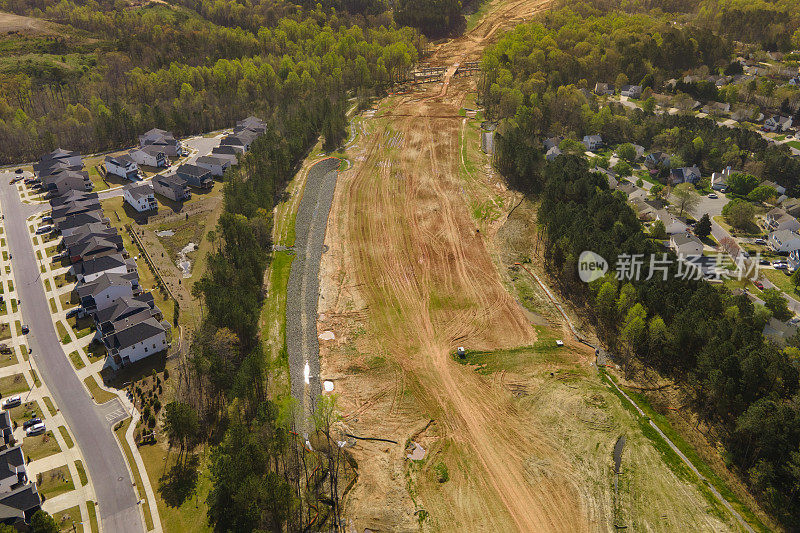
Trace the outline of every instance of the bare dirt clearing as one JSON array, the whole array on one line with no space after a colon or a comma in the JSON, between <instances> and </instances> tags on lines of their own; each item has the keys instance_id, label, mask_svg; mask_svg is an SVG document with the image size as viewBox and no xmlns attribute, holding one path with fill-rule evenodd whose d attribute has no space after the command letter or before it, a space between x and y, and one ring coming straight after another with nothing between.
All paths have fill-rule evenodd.
<instances>
[{"instance_id":1,"label":"bare dirt clearing","mask_svg":"<svg viewBox=\"0 0 800 533\"><path fill-rule=\"evenodd\" d=\"M53 25L44 20L22 16L4 12L0 12L0 33L7 33L11 32L27 34L44 33L58 33L54 29Z\"/></svg>"},{"instance_id":2,"label":"bare dirt clearing","mask_svg":"<svg viewBox=\"0 0 800 533\"><path fill-rule=\"evenodd\" d=\"M495 236L515 202L515 196L504 190L485 163L477 168L468 164L470 154L462 143L472 128L459 113L475 86L475 79L448 77L445 82L410 95L384 99L348 150L354 166L341 174L331 213L322 265L318 333L332 331L335 338L321 341L322 378L333 382L347 430L355 435L391 439L402 444L356 440L351 452L359 465L359 479L344 499L348 528L401 531L424 529L456 531L607 531L618 517L640 530L670 530L680 524L694 530L727 530L726 522L706 513L707 503L692 484L676 478L641 434L628 438L629 455L637 460L637 475L628 479L621 505L612 504L612 449L621 431L637 432L637 423L590 371L588 349L571 343L556 357L551 352L561 326L550 308L527 310L505 289L514 287L496 252ZM545 7L548 1L497 2L469 34L444 44L431 57L432 64L450 67L457 62L479 59L481 50L502 31ZM490 364L488 377L450 356L459 345L496 354L505 365ZM427 451L425 460L407 460L413 440ZM598 407L586 406L586 392L597 395ZM533 327L538 319L554 329ZM671 509L674 522L660 517Z\"/></svg>"}]
</instances>

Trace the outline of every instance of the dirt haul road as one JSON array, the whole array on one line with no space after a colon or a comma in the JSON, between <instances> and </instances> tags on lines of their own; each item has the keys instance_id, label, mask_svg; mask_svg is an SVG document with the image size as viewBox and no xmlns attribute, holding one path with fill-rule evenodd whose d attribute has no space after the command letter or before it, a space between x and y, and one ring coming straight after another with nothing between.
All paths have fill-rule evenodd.
<instances>
[{"instance_id":1,"label":"dirt haul road","mask_svg":"<svg viewBox=\"0 0 800 533\"><path fill-rule=\"evenodd\" d=\"M343 174L334 202L328 241L338 262L339 272L327 275L354 285L347 289L362 299L371 332L399 374L400 389L394 392L390 410L395 412L410 391L415 405L436 421L438 431L462 451L469 471L463 494L450 495L454 513L438 527L450 529L541 531L589 531L592 519L567 464L546 437L544 429L514 423L519 418L508 397L469 368L454 362L450 355L461 343L471 348L499 348L530 345L537 336L516 301L504 290L482 236L477 230L462 192L459 151L461 120L459 113L467 93L475 90L475 79L449 79L441 86L384 102L359 147L361 151L352 169ZM444 44L433 54L432 63L452 70L453 62L478 59L482 50L500 30L544 8L545 2L519 2L500 4L466 36ZM546 475L531 479L529 461L532 456L547 466ZM346 309L339 308L323 286L323 308L343 316ZM476 497L482 506L494 512L474 513L468 508ZM355 489L353 497L382 498L380 488L360 497ZM380 401L381 392L358 409ZM399 530L398 524L385 524Z\"/></svg>"}]
</instances>

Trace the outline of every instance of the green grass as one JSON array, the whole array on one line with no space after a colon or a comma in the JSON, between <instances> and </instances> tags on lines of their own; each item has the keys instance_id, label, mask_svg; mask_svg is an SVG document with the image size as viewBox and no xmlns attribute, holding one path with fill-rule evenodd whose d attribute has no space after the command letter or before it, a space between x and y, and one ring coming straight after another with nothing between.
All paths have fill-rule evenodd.
<instances>
[{"instance_id":1,"label":"green grass","mask_svg":"<svg viewBox=\"0 0 800 533\"><path fill-rule=\"evenodd\" d=\"M29 460L34 461L60 452L61 450L52 432L48 430L45 434L28 437L24 437L22 445L24 454Z\"/></svg>"},{"instance_id":2,"label":"green grass","mask_svg":"<svg viewBox=\"0 0 800 533\"><path fill-rule=\"evenodd\" d=\"M147 532L153 529L154 525L147 498L146 498L140 473L125 435L132 419L128 418L123 422L114 430L117 438L125 454L129 466L133 474L135 484L138 492L143 501L142 506L145 518ZM169 527L165 529L169 532Z\"/></svg>"},{"instance_id":3,"label":"green grass","mask_svg":"<svg viewBox=\"0 0 800 533\"><path fill-rule=\"evenodd\" d=\"M51 498L60 494L71 491L75 489L74 483L66 465L65 465L37 474L38 489L40 494L47 498Z\"/></svg>"},{"instance_id":4,"label":"green grass","mask_svg":"<svg viewBox=\"0 0 800 533\"><path fill-rule=\"evenodd\" d=\"M46 292L50 292L51 290L51 286L50 281L49 279L45 279L44 282L44 284ZM37 250L37 254L39 253Z\"/></svg>"},{"instance_id":5,"label":"green grass","mask_svg":"<svg viewBox=\"0 0 800 533\"><path fill-rule=\"evenodd\" d=\"M555 338L545 327L537 327L538 339L533 345L504 350L488 351L466 350L465 357L460 359L454 351L451 357L459 363L474 366L476 371L483 374L488 374L503 370L508 370L525 363L525 358L519 356L526 353L534 353L545 360L561 361L560 352L566 348L557 347Z\"/></svg>"},{"instance_id":6,"label":"green grass","mask_svg":"<svg viewBox=\"0 0 800 533\"><path fill-rule=\"evenodd\" d=\"M67 344L72 341L70 336L66 328L60 319L56 324L57 332L62 344Z\"/></svg>"},{"instance_id":7,"label":"green grass","mask_svg":"<svg viewBox=\"0 0 800 533\"><path fill-rule=\"evenodd\" d=\"M87 509L89 516L91 529L92 533L99 533L99 528L98 523L95 506L94 502L90 500L87 501Z\"/></svg>"},{"instance_id":8,"label":"green grass","mask_svg":"<svg viewBox=\"0 0 800 533\"><path fill-rule=\"evenodd\" d=\"M24 361L28 361L28 356L29 352L27 346L25 345L20 345L21 355L22 353L23 359Z\"/></svg>"},{"instance_id":9,"label":"green grass","mask_svg":"<svg viewBox=\"0 0 800 533\"><path fill-rule=\"evenodd\" d=\"M4 354L0 355L0 368L10 366L15 364L19 361L16 356L13 351L9 354Z\"/></svg>"},{"instance_id":10,"label":"green grass","mask_svg":"<svg viewBox=\"0 0 800 533\"><path fill-rule=\"evenodd\" d=\"M785 293L795 298L799 297L794 285L791 281L790 276L785 275L784 271L769 268L765 268L758 271L762 274L780 290Z\"/></svg>"},{"instance_id":11,"label":"green grass","mask_svg":"<svg viewBox=\"0 0 800 533\"><path fill-rule=\"evenodd\" d=\"M800 149L800 141L794 140L796 141L790 141L786 143L784 143L796 149Z\"/></svg>"},{"instance_id":12,"label":"green grass","mask_svg":"<svg viewBox=\"0 0 800 533\"><path fill-rule=\"evenodd\" d=\"M9 376L0 377L0 396L4 397L24 392L29 390L29 387L23 373L17 373Z\"/></svg>"},{"instance_id":13,"label":"green grass","mask_svg":"<svg viewBox=\"0 0 800 533\"><path fill-rule=\"evenodd\" d=\"M635 401L642 410L689 460L697 469L719 492L744 519L756 530L765 532L770 531L749 508L742 503L727 485L697 453L695 449L674 429L668 419L653 409L651 405L644 395L630 390L624 391ZM681 478L695 483L715 510L715 514L720 514L724 517L728 516L728 512L710 491L696 476L668 444L635 409L613 386L609 384L609 389L616 395L627 409L632 412L638 421L643 432L661 454L666 464ZM604 381L610 382L613 378L604 372L600 372Z\"/></svg>"},{"instance_id":14,"label":"green grass","mask_svg":"<svg viewBox=\"0 0 800 533\"><path fill-rule=\"evenodd\" d=\"M6 323L0 323L0 341L3 341L11 338L11 331L10 324Z\"/></svg>"},{"instance_id":15,"label":"green grass","mask_svg":"<svg viewBox=\"0 0 800 533\"><path fill-rule=\"evenodd\" d=\"M60 511L55 512L51 515L59 526L61 531L66 533L67 532L82 533L84 530L81 519L80 507L76 505L76 506Z\"/></svg>"},{"instance_id":16,"label":"green grass","mask_svg":"<svg viewBox=\"0 0 800 533\"><path fill-rule=\"evenodd\" d=\"M82 461L79 459L75 461L75 466L78 473L79 479L82 487L88 485L88 478L85 471Z\"/></svg>"},{"instance_id":17,"label":"green grass","mask_svg":"<svg viewBox=\"0 0 800 533\"><path fill-rule=\"evenodd\" d=\"M74 447L74 443L66 427L62 425L58 428L63 438L68 449L70 449Z\"/></svg>"},{"instance_id":18,"label":"green grass","mask_svg":"<svg viewBox=\"0 0 800 533\"><path fill-rule=\"evenodd\" d=\"M74 351L69 354L69 357L73 365L76 370L80 370L82 368L86 366L78 351Z\"/></svg>"},{"instance_id":19,"label":"green grass","mask_svg":"<svg viewBox=\"0 0 800 533\"><path fill-rule=\"evenodd\" d=\"M93 375L89 375L84 381L84 382L93 398L98 404L102 404L115 398L115 395L101 388L97 383Z\"/></svg>"},{"instance_id":20,"label":"green grass","mask_svg":"<svg viewBox=\"0 0 800 533\"><path fill-rule=\"evenodd\" d=\"M35 370L31 370L31 373L34 385L37 388L41 386L41 382L40 381L37 373Z\"/></svg>"},{"instance_id":21,"label":"green grass","mask_svg":"<svg viewBox=\"0 0 800 533\"><path fill-rule=\"evenodd\" d=\"M39 405L37 401L33 400L22 404L9 410L10 416L13 422L19 423L35 417L41 417L42 413Z\"/></svg>"},{"instance_id":22,"label":"green grass","mask_svg":"<svg viewBox=\"0 0 800 533\"><path fill-rule=\"evenodd\" d=\"M52 314L53 313L57 313L58 311L57 305L54 298L50 297L52 298L49 298L49 302Z\"/></svg>"},{"instance_id":23,"label":"green grass","mask_svg":"<svg viewBox=\"0 0 800 533\"><path fill-rule=\"evenodd\" d=\"M44 397L42 398L51 416L55 416L57 413L57 411L52 401L49 397Z\"/></svg>"}]
</instances>

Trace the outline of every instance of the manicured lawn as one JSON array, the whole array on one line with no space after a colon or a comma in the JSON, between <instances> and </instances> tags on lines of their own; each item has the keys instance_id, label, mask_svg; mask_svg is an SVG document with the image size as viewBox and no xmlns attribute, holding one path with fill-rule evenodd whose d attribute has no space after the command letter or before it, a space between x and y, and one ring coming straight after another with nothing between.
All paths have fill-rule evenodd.
<instances>
[{"instance_id":1,"label":"manicured lawn","mask_svg":"<svg viewBox=\"0 0 800 533\"><path fill-rule=\"evenodd\" d=\"M146 525L148 531L152 530L154 526L152 517L150 511L149 504L145 494L140 473L135 461L131 450L125 435L132 419L130 417L115 428L115 433L120 444L123 449L129 466L133 474L134 479L138 494L144 499L142 504ZM165 530L170 531L167 527Z\"/></svg>"},{"instance_id":2,"label":"manicured lawn","mask_svg":"<svg viewBox=\"0 0 800 533\"><path fill-rule=\"evenodd\" d=\"M104 344L94 341L87 347L87 356L92 363L99 359L104 358L107 354L107 350Z\"/></svg>"},{"instance_id":3,"label":"manicured lawn","mask_svg":"<svg viewBox=\"0 0 800 533\"><path fill-rule=\"evenodd\" d=\"M11 338L11 331L10 324L8 323L0 323L0 341L6 340Z\"/></svg>"},{"instance_id":4,"label":"manicured lawn","mask_svg":"<svg viewBox=\"0 0 800 533\"><path fill-rule=\"evenodd\" d=\"M73 480L66 465L65 465L37 474L37 480L39 493L48 498L56 496L75 489Z\"/></svg>"},{"instance_id":5,"label":"manicured lawn","mask_svg":"<svg viewBox=\"0 0 800 533\"><path fill-rule=\"evenodd\" d=\"M74 506L74 507L60 511L55 512L51 515L55 520L61 531L66 533L67 532L82 533L84 530L81 519L80 506Z\"/></svg>"},{"instance_id":6,"label":"manicured lawn","mask_svg":"<svg viewBox=\"0 0 800 533\"><path fill-rule=\"evenodd\" d=\"M67 320L68 323L72 328L75 333L76 338L81 338L94 333L94 321L89 317L80 318L74 317Z\"/></svg>"},{"instance_id":7,"label":"manicured lawn","mask_svg":"<svg viewBox=\"0 0 800 533\"><path fill-rule=\"evenodd\" d=\"M24 437L22 445L24 454L29 460L34 461L60 452L61 450L51 430L47 432L41 435L32 436L28 437Z\"/></svg>"},{"instance_id":8,"label":"manicured lawn","mask_svg":"<svg viewBox=\"0 0 800 533\"><path fill-rule=\"evenodd\" d=\"M68 355L71 361L76 370L82 369L85 365L78 351L73 351Z\"/></svg>"},{"instance_id":9,"label":"manicured lawn","mask_svg":"<svg viewBox=\"0 0 800 533\"><path fill-rule=\"evenodd\" d=\"M9 410L10 416L13 422L19 423L32 418L42 416L42 412L38 402L34 400L13 408Z\"/></svg>"},{"instance_id":10,"label":"manicured lawn","mask_svg":"<svg viewBox=\"0 0 800 533\"><path fill-rule=\"evenodd\" d=\"M22 372L8 376L0 377L0 396L4 397L24 392L29 390L29 387Z\"/></svg>"},{"instance_id":11,"label":"manicured lawn","mask_svg":"<svg viewBox=\"0 0 800 533\"><path fill-rule=\"evenodd\" d=\"M101 388L100 387L95 379L95 377L90 375L84 381L84 382L93 398L98 404L102 404L106 402L115 398L115 395Z\"/></svg>"},{"instance_id":12,"label":"manicured lawn","mask_svg":"<svg viewBox=\"0 0 800 533\"><path fill-rule=\"evenodd\" d=\"M56 322L56 326L58 335L61 340L62 344L67 344L72 341L66 328L60 320Z\"/></svg>"},{"instance_id":13,"label":"manicured lawn","mask_svg":"<svg viewBox=\"0 0 800 533\"><path fill-rule=\"evenodd\" d=\"M70 449L74 447L74 443L66 427L62 425L58 428L63 438L68 449Z\"/></svg>"},{"instance_id":14,"label":"manicured lawn","mask_svg":"<svg viewBox=\"0 0 800 533\"><path fill-rule=\"evenodd\" d=\"M77 305L77 302L73 301L73 296L74 294L71 290L70 292L63 294L59 296L60 303L63 310L67 310Z\"/></svg>"},{"instance_id":15,"label":"manicured lawn","mask_svg":"<svg viewBox=\"0 0 800 533\"><path fill-rule=\"evenodd\" d=\"M54 415L58 412L57 411L52 401L49 397L43 397L43 400L51 416L56 416Z\"/></svg>"},{"instance_id":16,"label":"manicured lawn","mask_svg":"<svg viewBox=\"0 0 800 533\"><path fill-rule=\"evenodd\" d=\"M796 149L800 149L800 141L794 140L796 141L790 141L784 144L786 144Z\"/></svg>"},{"instance_id":17,"label":"manicured lawn","mask_svg":"<svg viewBox=\"0 0 800 533\"><path fill-rule=\"evenodd\" d=\"M87 504L87 509L89 516L90 520L90 524L92 533L98 533L99 529L94 502L88 499Z\"/></svg>"},{"instance_id":18,"label":"manicured lawn","mask_svg":"<svg viewBox=\"0 0 800 533\"><path fill-rule=\"evenodd\" d=\"M31 370L31 374L33 379L34 387L40 387L41 383L35 370Z\"/></svg>"},{"instance_id":19,"label":"manicured lawn","mask_svg":"<svg viewBox=\"0 0 800 533\"><path fill-rule=\"evenodd\" d=\"M774 269L765 269L759 270L768 280L774 284L783 292L795 298L798 298L798 294L795 290L795 288L789 276L785 275L783 271Z\"/></svg>"},{"instance_id":20,"label":"manicured lawn","mask_svg":"<svg viewBox=\"0 0 800 533\"><path fill-rule=\"evenodd\" d=\"M79 476L81 486L84 486L88 484L88 480L83 464L81 460L75 460L75 466Z\"/></svg>"},{"instance_id":21,"label":"manicured lawn","mask_svg":"<svg viewBox=\"0 0 800 533\"><path fill-rule=\"evenodd\" d=\"M13 351L9 354L0 354L0 368L15 364L19 361Z\"/></svg>"}]
</instances>

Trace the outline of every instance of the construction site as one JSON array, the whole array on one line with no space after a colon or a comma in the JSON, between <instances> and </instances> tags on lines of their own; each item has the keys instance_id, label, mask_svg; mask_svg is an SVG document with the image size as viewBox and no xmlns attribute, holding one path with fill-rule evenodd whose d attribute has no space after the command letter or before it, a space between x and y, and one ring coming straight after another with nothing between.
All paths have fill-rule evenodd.
<instances>
[{"instance_id":1,"label":"construction site","mask_svg":"<svg viewBox=\"0 0 800 533\"><path fill-rule=\"evenodd\" d=\"M636 531L748 531L687 467L656 444L640 417L598 368L594 349L575 340L575 327L588 339L593 333L575 314L555 301L536 255L536 206L508 188L492 168L489 155L481 151L481 114L476 99L480 53L502 32L549 7L543 0L493 1L484 17L462 36L440 43L415 75L414 90L387 97L352 121L352 136L343 153L349 166L338 174L321 262L317 330L323 394L334 394L345 433L358 437L348 448L358 472L342 498L347 531L613 531L621 527Z\"/></svg>"}]
</instances>

